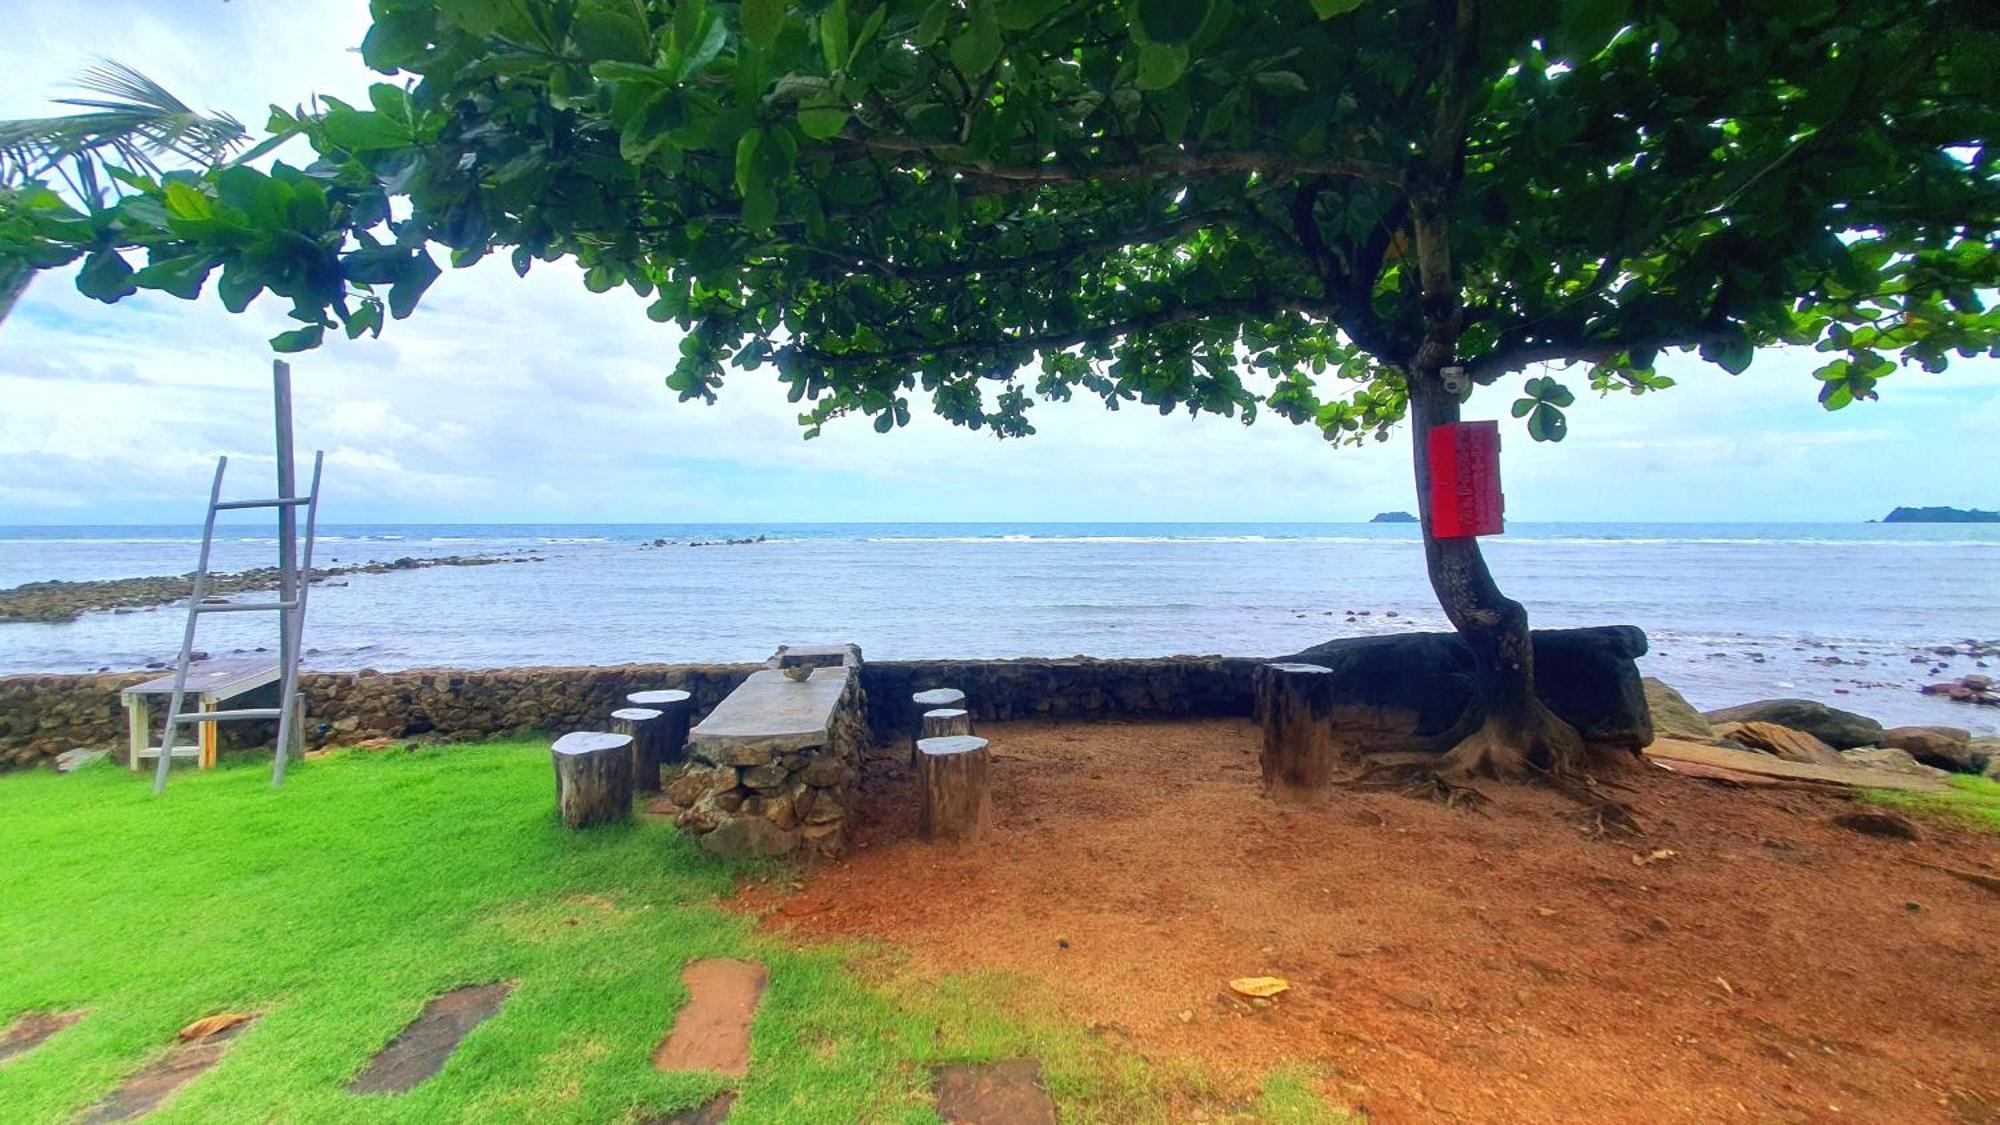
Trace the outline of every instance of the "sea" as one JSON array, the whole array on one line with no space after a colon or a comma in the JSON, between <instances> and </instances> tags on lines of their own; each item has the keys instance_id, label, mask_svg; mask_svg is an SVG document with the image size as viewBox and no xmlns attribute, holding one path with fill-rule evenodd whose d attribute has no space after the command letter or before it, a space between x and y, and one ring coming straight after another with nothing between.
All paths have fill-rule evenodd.
<instances>
[{"instance_id":1,"label":"sea","mask_svg":"<svg viewBox=\"0 0 2000 1125\"><path fill-rule=\"evenodd\" d=\"M341 576L313 588L305 642L308 667L335 670L762 660L780 643L855 642L872 658L1068 656L1282 655L1334 638L1448 627L1427 585L1416 527L1396 524L358 524L321 527L317 561L324 565L475 554L535 561ZM1821 699L1895 724L1936 723L2000 732L2000 711L1919 694L1921 684L1983 670L1976 658L1947 650L2000 639L2000 524L1519 524L1483 543L1498 580L1542 628L1628 622L1646 630L1652 648L1641 664L1705 709L1779 695ZM0 527L0 585L184 573L194 568L200 532L183 526ZM93 613L69 624L0 624L0 673L137 669L173 659L185 619L181 607ZM216 656L272 650L276 627L265 614L205 618L197 647ZM219 529L212 567L230 571L276 563L269 523Z\"/></svg>"}]
</instances>

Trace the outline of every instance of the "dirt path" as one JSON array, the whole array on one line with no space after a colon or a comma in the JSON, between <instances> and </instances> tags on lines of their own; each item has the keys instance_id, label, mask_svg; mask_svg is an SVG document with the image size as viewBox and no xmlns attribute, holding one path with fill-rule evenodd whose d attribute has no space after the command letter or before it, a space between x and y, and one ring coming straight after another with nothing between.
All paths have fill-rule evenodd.
<instances>
[{"instance_id":1,"label":"dirt path","mask_svg":"<svg viewBox=\"0 0 2000 1125\"><path fill-rule=\"evenodd\" d=\"M1644 771L1629 778L1653 835L1642 844L1587 836L1565 801L1539 790L1503 790L1483 817L1385 794L1342 794L1324 808L1280 809L1258 795L1254 725L1224 720L1180 723L992 725L997 834L976 849L948 849L915 842L907 776L873 781L854 859L819 869L790 897L763 885L744 888L740 903L807 938L873 934L906 947L925 972L999 967L1042 979L1068 1012L1151 1056L1194 1056L1243 1089L1268 1067L1303 1058L1325 1069L1327 1097L1367 1110L1375 1121L1986 1121L2000 1115L2000 896L1906 862L1914 857L2000 872L2000 845L1990 838L1930 827L1916 844L1865 837L1825 823L1845 802L1804 792L1752 792ZM1293 982L1276 1003L1258 1007L1228 994L1228 978L1270 973ZM1634 863L1657 848L1674 857Z\"/></svg>"}]
</instances>

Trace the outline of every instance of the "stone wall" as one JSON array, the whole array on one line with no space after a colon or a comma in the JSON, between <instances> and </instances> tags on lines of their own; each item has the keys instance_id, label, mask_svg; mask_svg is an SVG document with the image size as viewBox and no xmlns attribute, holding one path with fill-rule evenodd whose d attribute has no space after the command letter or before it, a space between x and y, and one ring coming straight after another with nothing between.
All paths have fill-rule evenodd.
<instances>
[{"instance_id":1,"label":"stone wall","mask_svg":"<svg viewBox=\"0 0 2000 1125\"><path fill-rule=\"evenodd\" d=\"M421 736L462 740L529 731L565 731L600 726L630 691L673 687L691 691L695 717L703 716L760 664L650 665L304 674L301 686L309 707L305 736L312 747ZM862 670L871 723L877 740L899 738L911 692L944 685L966 691L975 720L1249 715L1253 659L1206 656L1123 660L1076 658L868 662ZM119 689L158 676L158 672L120 674L0 676L0 765L29 766L75 747L110 748L122 756L126 739Z\"/></svg>"},{"instance_id":2,"label":"stone wall","mask_svg":"<svg viewBox=\"0 0 2000 1125\"><path fill-rule=\"evenodd\" d=\"M974 722L1033 718L1189 717L1250 715L1252 708L1252 671L1262 660L1212 656L1180 656L1154 659L1032 658L1005 660L871 661L863 666L863 684L869 698L869 717L878 743L908 738L915 718L908 702L914 692L943 687L961 689Z\"/></svg>"}]
</instances>

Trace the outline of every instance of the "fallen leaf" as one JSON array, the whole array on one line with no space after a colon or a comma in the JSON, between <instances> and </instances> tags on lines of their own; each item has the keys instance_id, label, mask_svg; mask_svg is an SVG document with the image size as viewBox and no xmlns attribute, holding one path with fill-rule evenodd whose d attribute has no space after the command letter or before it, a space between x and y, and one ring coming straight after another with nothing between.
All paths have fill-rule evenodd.
<instances>
[{"instance_id":1,"label":"fallen leaf","mask_svg":"<svg viewBox=\"0 0 2000 1125\"><path fill-rule=\"evenodd\" d=\"M207 1038L217 1033L246 1022L253 1018L252 1014L231 1012L210 1016L187 1025L177 1034L180 1041L191 1042Z\"/></svg>"},{"instance_id":2,"label":"fallen leaf","mask_svg":"<svg viewBox=\"0 0 2000 1125\"><path fill-rule=\"evenodd\" d=\"M1633 855L1632 860L1633 864L1640 867L1677 858L1678 853L1672 849L1657 849L1645 856Z\"/></svg>"},{"instance_id":3,"label":"fallen leaf","mask_svg":"<svg viewBox=\"0 0 2000 1125\"><path fill-rule=\"evenodd\" d=\"M1289 990L1289 981L1276 977L1264 976L1237 978L1229 981L1229 987L1240 995L1255 998L1267 998Z\"/></svg>"}]
</instances>

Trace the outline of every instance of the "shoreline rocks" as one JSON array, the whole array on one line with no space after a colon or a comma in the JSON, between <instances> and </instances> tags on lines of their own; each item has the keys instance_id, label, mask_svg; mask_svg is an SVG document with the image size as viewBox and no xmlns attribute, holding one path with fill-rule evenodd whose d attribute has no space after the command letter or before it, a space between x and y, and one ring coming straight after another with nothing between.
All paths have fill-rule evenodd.
<instances>
[{"instance_id":1,"label":"shoreline rocks","mask_svg":"<svg viewBox=\"0 0 2000 1125\"><path fill-rule=\"evenodd\" d=\"M90 612L128 613L138 609L184 602L192 592L192 573L175 576L154 576L120 579L76 581L53 580L28 583L0 591L0 623L69 623ZM357 574L381 574L448 566L478 566L545 561L537 555L479 555L421 559L407 556L392 560L314 568L314 583L323 585L329 578ZM276 589L280 576L276 567L263 567L241 572L210 574L204 596L225 596Z\"/></svg>"},{"instance_id":2,"label":"shoreline rocks","mask_svg":"<svg viewBox=\"0 0 2000 1125\"><path fill-rule=\"evenodd\" d=\"M1758 701L1705 712L1704 717L1713 724L1736 723L1757 723L1772 724L1809 734L1836 751L1879 745L1885 728L1874 719L1811 700L1784 698Z\"/></svg>"}]
</instances>

